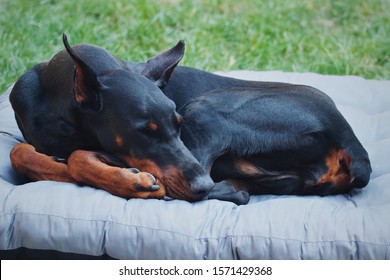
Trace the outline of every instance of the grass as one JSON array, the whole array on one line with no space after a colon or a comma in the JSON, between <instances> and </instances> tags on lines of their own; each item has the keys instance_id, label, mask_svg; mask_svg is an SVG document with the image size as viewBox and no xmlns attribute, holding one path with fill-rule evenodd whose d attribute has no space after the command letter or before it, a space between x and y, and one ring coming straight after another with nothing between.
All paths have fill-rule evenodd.
<instances>
[{"instance_id":1,"label":"grass","mask_svg":"<svg viewBox=\"0 0 390 280\"><path fill-rule=\"evenodd\" d=\"M172 46L180 39L184 39L187 47L185 57L181 64L211 71L224 71L241 69L260 70L277 70L301 72L311 71L324 74L357 75L370 79L390 79L390 0L291 0L287 1L213 0L186 1L174 0L146 1L138 0L107 1L103 0L74 0L66 1L44 0L0 0L0 92L2 92L31 66L41 61L50 59L55 53L62 49L61 36L62 32L67 32L71 44L82 43L91 43L101 45L122 59L136 61L142 61Z\"/></svg>"}]
</instances>

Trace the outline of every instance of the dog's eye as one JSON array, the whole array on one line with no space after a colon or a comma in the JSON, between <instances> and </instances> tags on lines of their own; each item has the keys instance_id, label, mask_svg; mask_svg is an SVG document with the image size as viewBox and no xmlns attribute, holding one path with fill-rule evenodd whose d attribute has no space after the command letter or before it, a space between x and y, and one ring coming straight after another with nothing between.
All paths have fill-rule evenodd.
<instances>
[{"instance_id":1,"label":"dog's eye","mask_svg":"<svg viewBox=\"0 0 390 280\"><path fill-rule=\"evenodd\" d=\"M143 133L147 135L153 135L157 132L158 128L158 125L154 122L148 122L148 123L141 127L139 130Z\"/></svg>"}]
</instances>

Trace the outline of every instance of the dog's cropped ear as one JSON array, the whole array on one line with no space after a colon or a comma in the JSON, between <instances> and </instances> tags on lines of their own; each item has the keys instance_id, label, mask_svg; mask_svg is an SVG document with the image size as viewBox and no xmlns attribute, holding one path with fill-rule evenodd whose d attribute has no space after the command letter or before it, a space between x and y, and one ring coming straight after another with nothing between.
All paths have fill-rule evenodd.
<instances>
[{"instance_id":1,"label":"dog's cropped ear","mask_svg":"<svg viewBox=\"0 0 390 280\"><path fill-rule=\"evenodd\" d=\"M89 109L95 111L101 111L102 107L102 103L101 98L99 93L100 85L98 78L96 74L79 56L69 44L67 38L66 34L63 34L63 42L66 50L73 60L76 66L74 82L74 96L77 103L84 109Z\"/></svg>"},{"instance_id":2,"label":"dog's cropped ear","mask_svg":"<svg viewBox=\"0 0 390 280\"><path fill-rule=\"evenodd\" d=\"M176 46L154 57L149 59L146 64L144 69L140 73L145 76L154 82L160 88L164 87L167 83L173 71L178 64L184 56L185 44L183 40L180 40Z\"/></svg>"}]
</instances>

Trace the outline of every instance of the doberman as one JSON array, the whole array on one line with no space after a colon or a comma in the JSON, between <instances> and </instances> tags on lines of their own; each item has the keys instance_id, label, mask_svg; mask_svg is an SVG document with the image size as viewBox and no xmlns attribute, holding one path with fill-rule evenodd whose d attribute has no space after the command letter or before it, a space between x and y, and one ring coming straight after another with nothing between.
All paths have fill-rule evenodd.
<instances>
[{"instance_id":1,"label":"doberman","mask_svg":"<svg viewBox=\"0 0 390 280\"><path fill-rule=\"evenodd\" d=\"M191 201L207 198L216 198L242 204L248 203L249 194L306 194L323 195L341 193L366 186L370 178L371 168L368 155L331 99L319 90L307 86L279 83L247 81L224 77L189 67L177 66L184 54L184 42L180 41L175 47L150 59L145 63L126 62L118 59L100 47L89 45L78 45L70 47L64 34L65 50L60 52L47 63L38 64L21 77L14 86L10 97L19 127L30 144L18 144L10 154L14 169L34 180L51 180L76 182L101 188L121 197L161 198L166 195ZM58 158L68 159L66 164Z\"/></svg>"},{"instance_id":2,"label":"doberman","mask_svg":"<svg viewBox=\"0 0 390 280\"><path fill-rule=\"evenodd\" d=\"M176 111L174 102L164 95L155 83L168 79L179 60L168 53L164 56L165 60L157 67L144 69L159 77L155 80L131 71L126 64L100 47L88 45L78 45L72 48L68 43L67 37L63 35L65 49L57 54L49 61L37 65L23 75L16 83L10 94L10 100L13 107L18 125L29 144L18 144L11 152L11 161L14 169L33 180L51 180L73 182L95 186L120 197L161 198L166 195L192 200L202 199L215 184L179 138L179 129L182 119ZM127 170L126 166L133 167Z\"/></svg>"}]
</instances>

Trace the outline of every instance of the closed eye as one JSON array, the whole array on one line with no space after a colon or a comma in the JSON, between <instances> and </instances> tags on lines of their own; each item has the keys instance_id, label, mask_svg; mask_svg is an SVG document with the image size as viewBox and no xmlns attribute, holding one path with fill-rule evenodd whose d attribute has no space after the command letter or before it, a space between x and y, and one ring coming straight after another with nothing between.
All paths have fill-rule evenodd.
<instances>
[{"instance_id":1,"label":"closed eye","mask_svg":"<svg viewBox=\"0 0 390 280\"><path fill-rule=\"evenodd\" d=\"M156 134L158 130L158 125L154 122L149 122L140 127L139 128L138 130L144 134L150 136L152 136Z\"/></svg>"}]
</instances>

